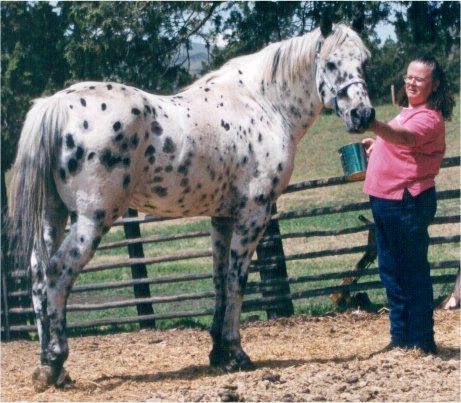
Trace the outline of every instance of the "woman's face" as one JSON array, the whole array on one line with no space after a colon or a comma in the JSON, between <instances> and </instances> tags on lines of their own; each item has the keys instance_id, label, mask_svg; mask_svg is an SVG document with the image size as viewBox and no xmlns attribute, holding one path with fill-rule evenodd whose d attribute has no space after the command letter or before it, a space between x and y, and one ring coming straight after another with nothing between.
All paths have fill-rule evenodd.
<instances>
[{"instance_id":1,"label":"woman's face","mask_svg":"<svg viewBox=\"0 0 461 403\"><path fill-rule=\"evenodd\" d=\"M431 67L423 63L416 61L414 61L409 64L405 81L405 86L406 94L408 98L409 106L417 106L426 103L429 97L437 88L438 82L434 83L432 80L432 71Z\"/></svg>"}]
</instances>

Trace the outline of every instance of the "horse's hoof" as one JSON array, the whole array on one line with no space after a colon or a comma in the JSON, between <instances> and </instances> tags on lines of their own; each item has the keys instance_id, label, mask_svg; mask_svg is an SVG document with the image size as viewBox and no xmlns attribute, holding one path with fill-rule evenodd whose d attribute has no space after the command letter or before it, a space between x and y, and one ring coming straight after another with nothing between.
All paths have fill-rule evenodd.
<instances>
[{"instance_id":1,"label":"horse's hoof","mask_svg":"<svg viewBox=\"0 0 461 403\"><path fill-rule=\"evenodd\" d=\"M209 356L209 360L211 368L212 367L222 367L222 366L224 359L224 358L220 350L216 349L214 349L210 352Z\"/></svg>"},{"instance_id":2,"label":"horse's hoof","mask_svg":"<svg viewBox=\"0 0 461 403\"><path fill-rule=\"evenodd\" d=\"M55 382L55 386L61 388L71 384L72 382L72 380L69 375L67 371L63 368L62 368L60 373Z\"/></svg>"},{"instance_id":3,"label":"horse's hoof","mask_svg":"<svg viewBox=\"0 0 461 403\"><path fill-rule=\"evenodd\" d=\"M226 363L222 364L222 368L226 371L228 372L243 371L251 371L255 369L257 369L256 368L255 364L251 361L249 357L245 355L246 356L232 358Z\"/></svg>"},{"instance_id":4,"label":"horse's hoof","mask_svg":"<svg viewBox=\"0 0 461 403\"><path fill-rule=\"evenodd\" d=\"M38 393L45 391L49 387L53 384L53 372L51 367L47 366L40 366L39 368L35 369L32 375L32 379L34 390Z\"/></svg>"}]
</instances>

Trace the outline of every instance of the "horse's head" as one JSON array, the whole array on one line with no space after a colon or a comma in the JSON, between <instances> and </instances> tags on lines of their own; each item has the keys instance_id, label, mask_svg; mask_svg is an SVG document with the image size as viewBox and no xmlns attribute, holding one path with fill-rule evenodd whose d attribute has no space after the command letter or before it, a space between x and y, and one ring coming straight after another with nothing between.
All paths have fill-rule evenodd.
<instances>
[{"instance_id":1,"label":"horse's head","mask_svg":"<svg viewBox=\"0 0 461 403\"><path fill-rule=\"evenodd\" d=\"M328 108L334 109L337 115L342 117L345 123L347 131L353 133L363 133L375 118L375 112L371 105L367 91L367 87L363 77L364 71L364 64L369 56L369 52L356 32L342 24L332 25L330 21L321 25L322 38L318 43L316 53L316 82L318 93L323 105Z\"/></svg>"}]
</instances>

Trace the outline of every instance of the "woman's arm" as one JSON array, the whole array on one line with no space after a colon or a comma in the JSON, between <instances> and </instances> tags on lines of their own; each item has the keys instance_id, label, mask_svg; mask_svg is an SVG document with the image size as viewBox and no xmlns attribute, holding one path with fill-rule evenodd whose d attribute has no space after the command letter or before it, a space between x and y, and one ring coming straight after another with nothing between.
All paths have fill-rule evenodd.
<instances>
[{"instance_id":1,"label":"woman's arm","mask_svg":"<svg viewBox=\"0 0 461 403\"><path fill-rule=\"evenodd\" d=\"M367 129L373 132L377 135L390 143L403 145L410 146L415 146L416 142L415 135L410 131L402 126L391 126L378 120L374 120Z\"/></svg>"}]
</instances>

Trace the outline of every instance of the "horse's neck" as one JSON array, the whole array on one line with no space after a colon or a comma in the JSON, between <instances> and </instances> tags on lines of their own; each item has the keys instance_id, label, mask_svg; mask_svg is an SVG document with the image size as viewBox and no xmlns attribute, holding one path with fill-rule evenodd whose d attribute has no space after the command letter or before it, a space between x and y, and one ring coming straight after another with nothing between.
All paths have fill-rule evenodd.
<instances>
[{"instance_id":1,"label":"horse's neck","mask_svg":"<svg viewBox=\"0 0 461 403\"><path fill-rule=\"evenodd\" d=\"M301 37L294 38L268 48L263 58L262 79L254 81L263 83L259 89L266 100L271 105L271 109L277 112L281 115L285 129L290 136L294 136L297 142L312 124L323 107L316 86L316 60L315 56L320 38L318 32L312 32Z\"/></svg>"},{"instance_id":2,"label":"horse's neck","mask_svg":"<svg viewBox=\"0 0 461 403\"><path fill-rule=\"evenodd\" d=\"M296 143L300 140L313 123L323 107L316 88L315 74L300 76L297 80L277 82L270 83L267 87L265 95L273 110L277 111L283 119L284 125L290 136L294 137Z\"/></svg>"}]
</instances>

